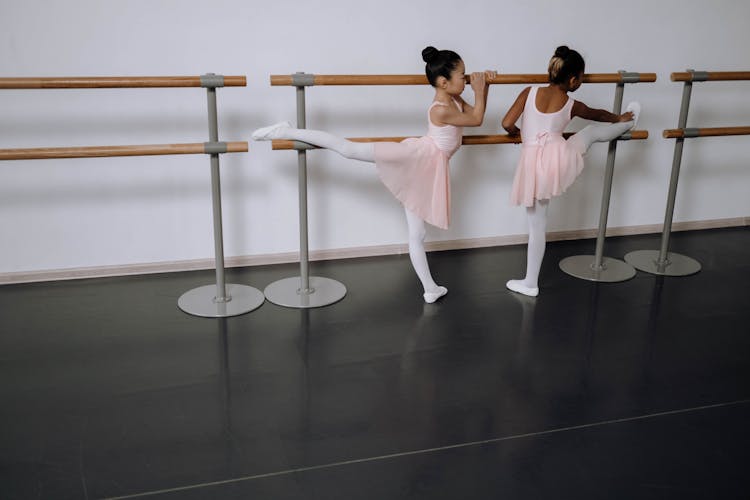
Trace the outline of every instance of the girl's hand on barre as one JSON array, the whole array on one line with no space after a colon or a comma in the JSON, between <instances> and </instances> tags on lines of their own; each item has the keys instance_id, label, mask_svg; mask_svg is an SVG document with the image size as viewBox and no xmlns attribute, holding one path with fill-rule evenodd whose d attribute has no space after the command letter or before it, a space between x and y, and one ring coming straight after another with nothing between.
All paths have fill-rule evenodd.
<instances>
[{"instance_id":1,"label":"girl's hand on barre","mask_svg":"<svg viewBox=\"0 0 750 500\"><path fill-rule=\"evenodd\" d=\"M486 93L488 85L485 79L485 72L473 72L470 76L470 84L475 94Z\"/></svg>"},{"instance_id":2,"label":"girl's hand on barre","mask_svg":"<svg viewBox=\"0 0 750 500\"><path fill-rule=\"evenodd\" d=\"M519 136L521 132L520 128L519 128L515 125L510 125L506 130L509 136L514 137Z\"/></svg>"}]
</instances>

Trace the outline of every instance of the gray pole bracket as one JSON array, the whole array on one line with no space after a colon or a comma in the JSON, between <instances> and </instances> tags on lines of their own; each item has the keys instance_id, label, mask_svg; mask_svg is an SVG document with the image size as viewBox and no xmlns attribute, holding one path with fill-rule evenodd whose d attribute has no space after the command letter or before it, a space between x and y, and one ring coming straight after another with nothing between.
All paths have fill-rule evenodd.
<instances>
[{"instance_id":1,"label":"gray pole bracket","mask_svg":"<svg viewBox=\"0 0 750 500\"><path fill-rule=\"evenodd\" d=\"M690 69L686 70L692 74L692 81L695 82L699 82L708 81L709 77L709 73L706 71L697 71Z\"/></svg>"},{"instance_id":2,"label":"gray pole bracket","mask_svg":"<svg viewBox=\"0 0 750 500\"><path fill-rule=\"evenodd\" d=\"M222 141L217 142L204 142L204 154L220 154L227 153L227 143Z\"/></svg>"},{"instance_id":3,"label":"gray pole bracket","mask_svg":"<svg viewBox=\"0 0 750 500\"><path fill-rule=\"evenodd\" d=\"M632 135L631 131L627 131L629 132L626 132L617 138L617 140L621 140L625 141L630 140L632 139Z\"/></svg>"},{"instance_id":4,"label":"gray pole bracket","mask_svg":"<svg viewBox=\"0 0 750 500\"><path fill-rule=\"evenodd\" d=\"M294 140L296 141L293 141L293 149L297 151L304 151L308 150L317 149L316 147L304 142L298 141Z\"/></svg>"},{"instance_id":5,"label":"gray pole bracket","mask_svg":"<svg viewBox=\"0 0 750 500\"><path fill-rule=\"evenodd\" d=\"M209 73L200 76L201 87L206 88L211 88L224 87L224 75L217 75L213 73Z\"/></svg>"},{"instance_id":6,"label":"gray pole bracket","mask_svg":"<svg viewBox=\"0 0 750 500\"><path fill-rule=\"evenodd\" d=\"M314 74L309 74L302 72L298 72L291 75L292 79L292 85L298 87L313 86L315 85L314 80Z\"/></svg>"},{"instance_id":7,"label":"gray pole bracket","mask_svg":"<svg viewBox=\"0 0 750 500\"><path fill-rule=\"evenodd\" d=\"M640 73L631 72L627 72L622 70L619 71L622 79L622 83L637 83L641 81L641 77Z\"/></svg>"},{"instance_id":8,"label":"gray pole bracket","mask_svg":"<svg viewBox=\"0 0 750 500\"><path fill-rule=\"evenodd\" d=\"M684 128L683 131L683 137L686 138L694 138L699 137L700 129L696 128Z\"/></svg>"}]
</instances>

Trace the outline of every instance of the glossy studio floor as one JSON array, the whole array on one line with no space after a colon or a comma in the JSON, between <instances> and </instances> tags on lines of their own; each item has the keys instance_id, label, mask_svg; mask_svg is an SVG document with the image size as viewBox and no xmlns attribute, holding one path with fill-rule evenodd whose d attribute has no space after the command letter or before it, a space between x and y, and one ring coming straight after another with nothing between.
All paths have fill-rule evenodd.
<instances>
[{"instance_id":1,"label":"glossy studio floor","mask_svg":"<svg viewBox=\"0 0 750 500\"><path fill-rule=\"evenodd\" d=\"M80 499L113 497L167 499L577 499L750 498L750 229L742 227L672 234L672 250L696 258L704 267L697 275L675 278L642 273L624 283L595 283L570 277L559 270L557 261L566 256L593 252L593 240L550 243L542 271L540 296L534 300L509 293L502 284L524 268L525 246L435 252L429 255L434 274L451 292L436 304L424 305L407 255L311 263L312 274L338 279L349 291L338 304L312 310L286 309L267 302L250 314L222 320L195 318L177 309L177 298L190 288L214 282L211 271L4 286L0 290L0 499ZM299 273L295 264L227 270L228 281L264 288L268 283ZM629 251L659 247L659 235L608 238L604 254L619 258Z\"/></svg>"}]
</instances>

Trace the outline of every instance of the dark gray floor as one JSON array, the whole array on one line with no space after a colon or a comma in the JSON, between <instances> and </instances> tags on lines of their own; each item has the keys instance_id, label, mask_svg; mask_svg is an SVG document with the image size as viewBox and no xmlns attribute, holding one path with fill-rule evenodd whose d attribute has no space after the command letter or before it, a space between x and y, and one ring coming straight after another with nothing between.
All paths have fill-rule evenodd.
<instances>
[{"instance_id":1,"label":"dark gray floor","mask_svg":"<svg viewBox=\"0 0 750 500\"><path fill-rule=\"evenodd\" d=\"M540 298L528 299L505 291L503 284L524 269L524 246L434 253L429 256L435 277L450 289L448 296L434 305L423 304L407 255L311 264L314 274L341 280L350 290L342 303L314 310L285 309L269 303L249 314L224 320L200 319L180 312L175 301L185 290L214 281L211 271L0 287L0 499L105 497L309 499L742 498L750 498L750 229L740 228L673 234L672 249L698 259L705 266L697 276L665 279L642 273L625 283L597 284L568 277L556 267L560 257L593 252L593 241L551 243L542 269ZM228 270L228 281L263 287L274 280L298 274L296 265ZM658 235L608 239L606 254L617 258L632 250L658 247Z\"/></svg>"}]
</instances>

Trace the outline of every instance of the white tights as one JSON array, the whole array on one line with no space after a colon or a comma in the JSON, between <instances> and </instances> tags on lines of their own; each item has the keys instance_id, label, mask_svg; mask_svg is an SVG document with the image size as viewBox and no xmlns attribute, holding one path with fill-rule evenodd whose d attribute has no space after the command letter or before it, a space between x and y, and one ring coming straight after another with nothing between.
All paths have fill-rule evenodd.
<instances>
[{"instance_id":1,"label":"white tights","mask_svg":"<svg viewBox=\"0 0 750 500\"><path fill-rule=\"evenodd\" d=\"M546 247L546 236L547 216L549 200L537 200L534 206L526 208L529 235L528 239L527 260L527 268L526 275L523 281L524 286L533 289L538 287L538 279L540 270Z\"/></svg>"},{"instance_id":2,"label":"white tights","mask_svg":"<svg viewBox=\"0 0 750 500\"><path fill-rule=\"evenodd\" d=\"M407 223L409 236L408 241L409 254L412 265L426 293L435 293L439 288L433 279L427 261L424 246L424 242L426 230L424 221L417 215L412 212L408 209L404 207Z\"/></svg>"},{"instance_id":3,"label":"white tights","mask_svg":"<svg viewBox=\"0 0 750 500\"><path fill-rule=\"evenodd\" d=\"M338 137L323 131L305 129L289 128L284 128L279 138L295 140L334 151L346 158L370 162L375 162L374 151L374 143L361 143L353 142L343 138Z\"/></svg>"},{"instance_id":4,"label":"white tights","mask_svg":"<svg viewBox=\"0 0 750 500\"><path fill-rule=\"evenodd\" d=\"M295 140L334 151L346 158L370 162L374 162L374 143L357 143L338 137L326 132L316 130L289 128L285 128L279 131L277 138ZM417 215L405 208L408 231L408 242L409 254L412 265L426 293L437 293L439 288L433 279L428 265L424 245L426 230L424 221Z\"/></svg>"},{"instance_id":5,"label":"white tights","mask_svg":"<svg viewBox=\"0 0 750 500\"><path fill-rule=\"evenodd\" d=\"M588 125L568 139L568 144L576 149L583 156L594 142L608 142L622 135L633 127L633 120L628 122L606 123L596 123Z\"/></svg>"}]
</instances>

